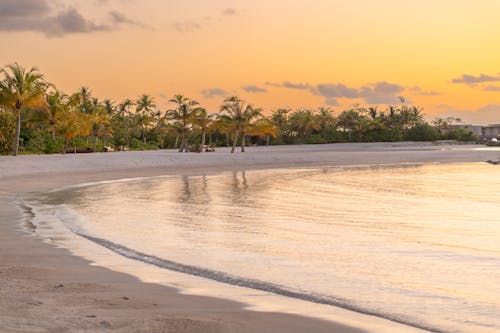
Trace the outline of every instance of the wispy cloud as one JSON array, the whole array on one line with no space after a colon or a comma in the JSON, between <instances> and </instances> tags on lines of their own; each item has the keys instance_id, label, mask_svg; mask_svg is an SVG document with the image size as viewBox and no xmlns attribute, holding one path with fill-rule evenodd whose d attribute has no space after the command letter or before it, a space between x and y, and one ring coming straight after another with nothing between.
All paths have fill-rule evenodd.
<instances>
[{"instance_id":1,"label":"wispy cloud","mask_svg":"<svg viewBox=\"0 0 500 333\"><path fill-rule=\"evenodd\" d=\"M422 88L418 86L413 86L415 87L410 88L410 91L415 94L421 96L436 96L441 95L441 92L434 90L425 90Z\"/></svg>"},{"instance_id":2,"label":"wispy cloud","mask_svg":"<svg viewBox=\"0 0 500 333\"><path fill-rule=\"evenodd\" d=\"M266 82L265 84L269 86L280 87L291 89L302 90L312 90L313 88L313 86L307 83L294 83L287 81L285 81L282 83Z\"/></svg>"},{"instance_id":3,"label":"wispy cloud","mask_svg":"<svg viewBox=\"0 0 500 333\"><path fill-rule=\"evenodd\" d=\"M405 91L405 87L400 85L383 81L358 87L350 87L342 83L323 83L315 85L312 85L308 83L294 83L286 81L282 83L277 83L267 82L266 84L270 86L301 90L306 90L316 95L319 95L325 98L325 102L329 105L335 106L339 104L338 101L339 98L352 99L362 99L369 104L389 104L397 102L398 96Z\"/></svg>"},{"instance_id":4,"label":"wispy cloud","mask_svg":"<svg viewBox=\"0 0 500 333\"><path fill-rule=\"evenodd\" d=\"M330 106L338 106L340 105L337 99L332 98L328 98L325 100L325 104L329 105Z\"/></svg>"},{"instance_id":5,"label":"wispy cloud","mask_svg":"<svg viewBox=\"0 0 500 333\"><path fill-rule=\"evenodd\" d=\"M226 17L239 15L239 11L235 8L230 7L225 9L214 15L208 15L203 17L176 21L171 24L171 28L181 34L191 33L202 30L211 26L212 25L222 21Z\"/></svg>"},{"instance_id":6,"label":"wispy cloud","mask_svg":"<svg viewBox=\"0 0 500 333\"><path fill-rule=\"evenodd\" d=\"M134 25L144 27L146 26L141 22L130 18L124 14L120 12L115 10L112 10L108 12L113 22L117 24L123 24Z\"/></svg>"},{"instance_id":7,"label":"wispy cloud","mask_svg":"<svg viewBox=\"0 0 500 333\"><path fill-rule=\"evenodd\" d=\"M219 88L211 88L203 90L201 92L202 96L209 99L216 97L227 97L229 94L229 92L223 89Z\"/></svg>"},{"instance_id":8,"label":"wispy cloud","mask_svg":"<svg viewBox=\"0 0 500 333\"><path fill-rule=\"evenodd\" d=\"M500 88L499 86L491 85L486 85L483 89L483 90L493 92L500 92Z\"/></svg>"},{"instance_id":9,"label":"wispy cloud","mask_svg":"<svg viewBox=\"0 0 500 333\"><path fill-rule=\"evenodd\" d=\"M243 90L250 93L264 93L269 91L265 88L260 87L255 85L247 85L242 87Z\"/></svg>"},{"instance_id":10,"label":"wispy cloud","mask_svg":"<svg viewBox=\"0 0 500 333\"><path fill-rule=\"evenodd\" d=\"M358 98L362 96L362 91L355 88L351 88L341 83L335 84L321 84L317 85L316 89L319 94L327 98Z\"/></svg>"},{"instance_id":11,"label":"wispy cloud","mask_svg":"<svg viewBox=\"0 0 500 333\"><path fill-rule=\"evenodd\" d=\"M465 84L470 86L474 86L478 84L484 83L495 82L500 82L500 75L491 75L481 74L477 76L467 74L463 74L461 77L452 79L451 83L461 84Z\"/></svg>"},{"instance_id":12,"label":"wispy cloud","mask_svg":"<svg viewBox=\"0 0 500 333\"><path fill-rule=\"evenodd\" d=\"M178 21L173 23L172 24L172 28L178 32L183 34L186 33L197 31L202 29L202 25L198 22L194 21L184 21L182 22Z\"/></svg>"},{"instance_id":13,"label":"wispy cloud","mask_svg":"<svg viewBox=\"0 0 500 333\"><path fill-rule=\"evenodd\" d=\"M227 8L222 11L222 15L231 16L237 15L238 13L237 9L233 8Z\"/></svg>"},{"instance_id":14,"label":"wispy cloud","mask_svg":"<svg viewBox=\"0 0 500 333\"><path fill-rule=\"evenodd\" d=\"M405 89L403 86L396 84L383 81L384 82L378 82L370 86L365 86L361 88L362 94L365 101L369 104L390 104L394 103L398 101L398 97L402 94Z\"/></svg>"}]
</instances>

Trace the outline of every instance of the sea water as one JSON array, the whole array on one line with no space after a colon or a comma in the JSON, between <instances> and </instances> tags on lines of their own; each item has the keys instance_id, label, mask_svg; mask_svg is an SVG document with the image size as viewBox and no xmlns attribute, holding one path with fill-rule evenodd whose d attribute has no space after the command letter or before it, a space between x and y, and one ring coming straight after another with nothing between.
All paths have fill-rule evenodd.
<instances>
[{"instance_id":1,"label":"sea water","mask_svg":"<svg viewBox=\"0 0 500 333\"><path fill-rule=\"evenodd\" d=\"M55 191L44 198L40 204L49 206L67 228L87 241L96 243L124 256L165 268L222 282L266 291L310 302L337 306L437 332L500 332L500 167L478 163L474 164L421 165L390 167L369 167L241 171L208 175L160 177L101 183Z\"/></svg>"}]
</instances>

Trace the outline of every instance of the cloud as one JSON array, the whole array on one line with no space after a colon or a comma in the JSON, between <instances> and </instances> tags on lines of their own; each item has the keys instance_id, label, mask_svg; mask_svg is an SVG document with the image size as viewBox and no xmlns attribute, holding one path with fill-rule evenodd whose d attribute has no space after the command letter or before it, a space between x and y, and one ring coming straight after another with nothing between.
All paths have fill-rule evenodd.
<instances>
[{"instance_id":1,"label":"cloud","mask_svg":"<svg viewBox=\"0 0 500 333\"><path fill-rule=\"evenodd\" d=\"M178 32L183 34L200 30L203 28L201 24L195 21L182 21L184 22L177 21L172 24L172 28Z\"/></svg>"},{"instance_id":2,"label":"cloud","mask_svg":"<svg viewBox=\"0 0 500 333\"><path fill-rule=\"evenodd\" d=\"M369 85L366 85L359 88L351 88L341 84L334 84L336 85L328 84L318 85L318 90L320 94L327 98L346 98L350 99L363 98L366 103L371 104L388 104L395 103L397 100L399 95L406 89L399 85L383 81Z\"/></svg>"},{"instance_id":3,"label":"cloud","mask_svg":"<svg viewBox=\"0 0 500 333\"><path fill-rule=\"evenodd\" d=\"M222 11L222 15L231 16L237 15L238 13L238 11L234 8L227 8Z\"/></svg>"},{"instance_id":4,"label":"cloud","mask_svg":"<svg viewBox=\"0 0 500 333\"><path fill-rule=\"evenodd\" d=\"M28 17L26 16L42 15L46 13L50 12L50 8L49 3L45 0L2 0L0 3L0 19L2 20L11 18Z\"/></svg>"},{"instance_id":5,"label":"cloud","mask_svg":"<svg viewBox=\"0 0 500 333\"><path fill-rule=\"evenodd\" d=\"M216 24L217 22L221 22L225 17L238 15L240 13L234 8L226 8L219 13L213 16L208 15L203 17L203 18L183 20L181 21L176 21L171 24L171 28L181 34L192 33L197 31L202 30L208 27L212 24Z\"/></svg>"},{"instance_id":6,"label":"cloud","mask_svg":"<svg viewBox=\"0 0 500 333\"><path fill-rule=\"evenodd\" d=\"M201 91L202 96L209 99L216 97L225 97L229 95L229 91L228 93L226 90L219 88L209 88L211 89L206 89Z\"/></svg>"},{"instance_id":7,"label":"cloud","mask_svg":"<svg viewBox=\"0 0 500 333\"><path fill-rule=\"evenodd\" d=\"M500 88L499 86L491 85L486 85L483 89L483 90L493 92L500 92Z\"/></svg>"},{"instance_id":8,"label":"cloud","mask_svg":"<svg viewBox=\"0 0 500 333\"><path fill-rule=\"evenodd\" d=\"M483 74L481 74L478 76L463 74L461 77L452 79L452 83L462 84L466 84L470 86L474 86L481 83L494 82L499 82L500 80L500 76L495 76Z\"/></svg>"},{"instance_id":9,"label":"cloud","mask_svg":"<svg viewBox=\"0 0 500 333\"><path fill-rule=\"evenodd\" d=\"M343 84L319 84L317 87L317 92L321 95L327 98L360 98L361 92L354 88L350 88Z\"/></svg>"},{"instance_id":10,"label":"cloud","mask_svg":"<svg viewBox=\"0 0 500 333\"><path fill-rule=\"evenodd\" d=\"M264 88L253 85L246 85L248 86L243 86L242 89L247 92L252 93L263 93L268 92L268 90Z\"/></svg>"},{"instance_id":11,"label":"cloud","mask_svg":"<svg viewBox=\"0 0 500 333\"><path fill-rule=\"evenodd\" d=\"M117 24L125 24L132 25L143 26L145 25L140 22L132 19L128 17L124 14L115 10L112 10L108 12L113 22Z\"/></svg>"},{"instance_id":12,"label":"cloud","mask_svg":"<svg viewBox=\"0 0 500 333\"><path fill-rule=\"evenodd\" d=\"M313 90L313 86L307 83L293 83L288 81L284 81L286 82L280 83L266 82L265 84L269 86L280 87L291 89L302 90Z\"/></svg>"},{"instance_id":13,"label":"cloud","mask_svg":"<svg viewBox=\"0 0 500 333\"><path fill-rule=\"evenodd\" d=\"M60 37L69 34L86 34L96 32L116 30L121 25L140 25L139 23L128 18L124 15L116 11L109 12L111 18L110 22L98 23L91 19L86 17L76 8L71 6L56 12L52 9L48 1L44 0L1 0L0 5L0 31L32 31L42 33L49 37Z\"/></svg>"},{"instance_id":14,"label":"cloud","mask_svg":"<svg viewBox=\"0 0 500 333\"><path fill-rule=\"evenodd\" d=\"M326 104L330 106L339 106L339 103L337 99L329 98L328 97L325 101L325 105Z\"/></svg>"},{"instance_id":15,"label":"cloud","mask_svg":"<svg viewBox=\"0 0 500 333\"><path fill-rule=\"evenodd\" d=\"M439 113L432 115L435 117L440 117L444 118L449 117L457 117L461 119L465 124L482 125L500 123L500 104L491 104L474 110L462 110L454 109L451 107L443 105L439 106L438 107L447 109Z\"/></svg>"},{"instance_id":16,"label":"cloud","mask_svg":"<svg viewBox=\"0 0 500 333\"><path fill-rule=\"evenodd\" d=\"M413 86L410 90L414 93L421 96L437 96L442 94L438 91L432 90L425 90L420 87L416 86L414 88Z\"/></svg>"},{"instance_id":17,"label":"cloud","mask_svg":"<svg viewBox=\"0 0 500 333\"><path fill-rule=\"evenodd\" d=\"M405 89L403 86L396 84L383 81L357 88L348 86L342 83L323 83L314 86L308 83L294 83L287 81L280 83L266 82L266 85L291 89L303 90L307 90L313 94L325 97L326 103L334 106L338 105L338 98L355 99L362 98L367 104L390 104L398 102L398 97Z\"/></svg>"},{"instance_id":18,"label":"cloud","mask_svg":"<svg viewBox=\"0 0 500 333\"><path fill-rule=\"evenodd\" d=\"M108 31L112 29L111 25L102 24L98 24L86 18L74 8L72 7L58 13L55 17L49 18L43 23L45 23L42 28L44 33L49 36L61 36L66 34L83 33L90 33L100 31Z\"/></svg>"},{"instance_id":19,"label":"cloud","mask_svg":"<svg viewBox=\"0 0 500 333\"><path fill-rule=\"evenodd\" d=\"M366 103L371 104L390 104L398 102L398 97L406 89L400 85L382 81L383 82L378 82L371 86L365 86L361 88L361 93Z\"/></svg>"}]
</instances>

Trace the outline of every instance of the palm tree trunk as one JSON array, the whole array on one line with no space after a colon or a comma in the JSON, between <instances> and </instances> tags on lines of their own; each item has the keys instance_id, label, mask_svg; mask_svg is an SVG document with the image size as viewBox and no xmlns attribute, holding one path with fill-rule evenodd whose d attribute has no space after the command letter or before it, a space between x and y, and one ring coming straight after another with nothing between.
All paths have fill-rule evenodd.
<instances>
[{"instance_id":1,"label":"palm tree trunk","mask_svg":"<svg viewBox=\"0 0 500 333\"><path fill-rule=\"evenodd\" d=\"M229 137L229 133L228 132L224 133L226 134L226 146L229 147L230 145L229 141L230 141Z\"/></svg>"},{"instance_id":2,"label":"palm tree trunk","mask_svg":"<svg viewBox=\"0 0 500 333\"><path fill-rule=\"evenodd\" d=\"M234 153L237 143L238 138L240 133L240 131L238 128L235 132L235 136L233 141L232 150L231 148L231 153Z\"/></svg>"},{"instance_id":3,"label":"palm tree trunk","mask_svg":"<svg viewBox=\"0 0 500 333\"><path fill-rule=\"evenodd\" d=\"M185 135L182 145L183 149L183 151L187 153L188 151L188 142L187 135Z\"/></svg>"},{"instance_id":4,"label":"palm tree trunk","mask_svg":"<svg viewBox=\"0 0 500 333\"><path fill-rule=\"evenodd\" d=\"M68 140L65 136L64 138L64 145L63 152L61 153L65 154L66 154L66 153L68 146Z\"/></svg>"},{"instance_id":5,"label":"palm tree trunk","mask_svg":"<svg viewBox=\"0 0 500 333\"><path fill-rule=\"evenodd\" d=\"M245 152L246 136L246 135L243 131L242 135L241 144L241 152Z\"/></svg>"},{"instance_id":6,"label":"palm tree trunk","mask_svg":"<svg viewBox=\"0 0 500 333\"><path fill-rule=\"evenodd\" d=\"M16 114L17 118L16 123L16 134L15 145L14 149L13 156L17 156L18 155L20 139L21 120L21 107L17 108L16 109Z\"/></svg>"},{"instance_id":7,"label":"palm tree trunk","mask_svg":"<svg viewBox=\"0 0 500 333\"><path fill-rule=\"evenodd\" d=\"M93 140L92 149L94 153L96 151L97 143L98 138L97 135L94 134L93 136Z\"/></svg>"},{"instance_id":8,"label":"palm tree trunk","mask_svg":"<svg viewBox=\"0 0 500 333\"><path fill-rule=\"evenodd\" d=\"M266 146L269 146L270 144L270 135L268 135L270 134L266 135Z\"/></svg>"},{"instance_id":9,"label":"palm tree trunk","mask_svg":"<svg viewBox=\"0 0 500 333\"><path fill-rule=\"evenodd\" d=\"M176 137L174 147L174 149L177 149L178 147L179 138L179 134L177 134Z\"/></svg>"},{"instance_id":10,"label":"palm tree trunk","mask_svg":"<svg viewBox=\"0 0 500 333\"><path fill-rule=\"evenodd\" d=\"M182 132L181 143L179 151L180 152L182 153L184 151L186 142L186 135L185 131Z\"/></svg>"},{"instance_id":11,"label":"palm tree trunk","mask_svg":"<svg viewBox=\"0 0 500 333\"><path fill-rule=\"evenodd\" d=\"M51 130L51 136L52 140L55 140L56 136L56 131L54 125Z\"/></svg>"},{"instance_id":12,"label":"palm tree trunk","mask_svg":"<svg viewBox=\"0 0 500 333\"><path fill-rule=\"evenodd\" d=\"M200 149L200 153L203 153L203 151L205 144L205 139L206 133L205 135L205 131L203 128L202 132L201 145Z\"/></svg>"}]
</instances>

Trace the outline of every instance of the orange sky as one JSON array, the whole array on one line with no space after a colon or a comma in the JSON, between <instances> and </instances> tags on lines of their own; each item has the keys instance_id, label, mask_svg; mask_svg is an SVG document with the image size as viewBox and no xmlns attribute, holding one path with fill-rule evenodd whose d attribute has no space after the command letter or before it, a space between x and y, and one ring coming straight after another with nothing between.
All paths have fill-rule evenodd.
<instances>
[{"instance_id":1,"label":"orange sky","mask_svg":"<svg viewBox=\"0 0 500 333\"><path fill-rule=\"evenodd\" d=\"M400 94L422 107L431 118L437 113L458 115L468 122L481 123L500 122L500 21L496 18L500 10L500 0L422 0L418 1L376 0L209 0L87 0L1 0L0 5L0 65L17 61L26 66L36 65L60 89L70 93L83 85L89 86L97 97L118 101L147 93L156 96L158 104L164 109L164 96L182 93L196 99L212 111L216 111L225 95L237 95L267 110L285 106L293 108L331 105L337 112L354 104L373 104L396 103Z\"/></svg>"}]
</instances>

